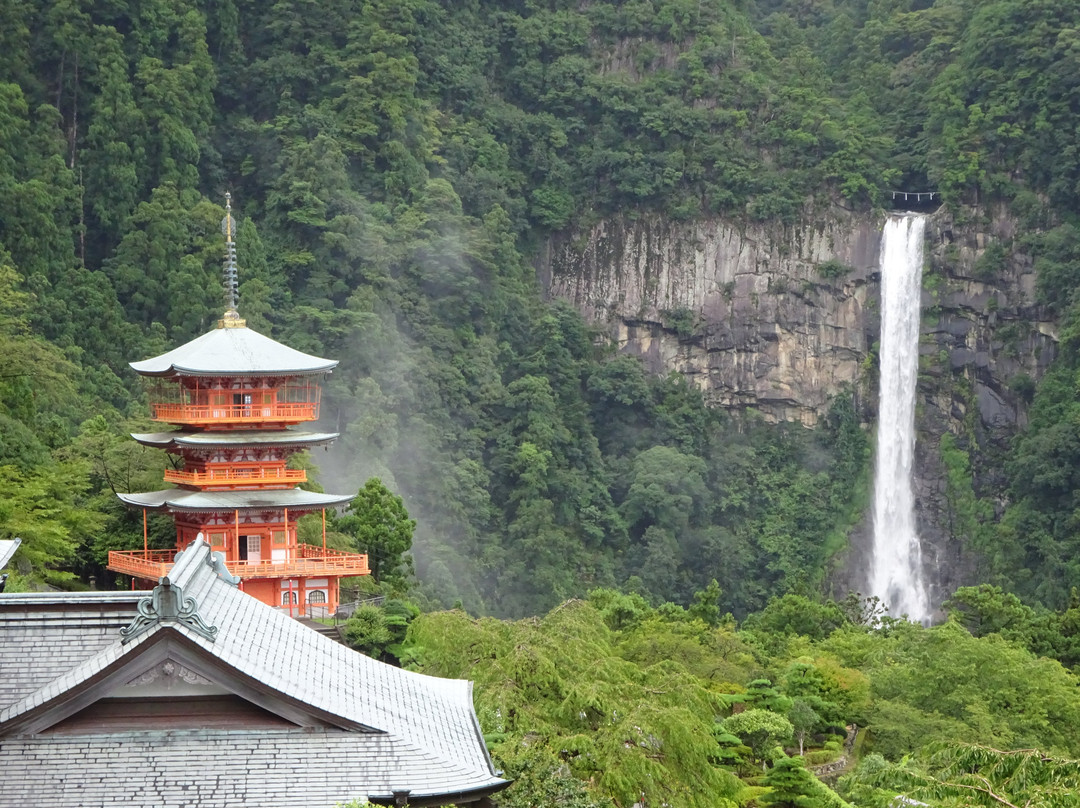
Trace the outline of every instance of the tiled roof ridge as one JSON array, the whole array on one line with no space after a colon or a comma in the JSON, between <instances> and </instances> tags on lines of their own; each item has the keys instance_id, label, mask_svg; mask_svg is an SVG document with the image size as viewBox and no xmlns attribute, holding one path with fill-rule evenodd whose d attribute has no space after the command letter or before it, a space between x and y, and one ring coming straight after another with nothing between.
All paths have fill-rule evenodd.
<instances>
[{"instance_id":1,"label":"tiled roof ridge","mask_svg":"<svg viewBox=\"0 0 1080 808\"><path fill-rule=\"evenodd\" d=\"M69 605L73 603L100 604L113 602L126 603L137 600L144 596L146 592L117 590L115 591L56 592L53 591L41 592L5 593L0 597L0 616L8 609L4 607L27 605Z\"/></svg>"},{"instance_id":2,"label":"tiled roof ridge","mask_svg":"<svg viewBox=\"0 0 1080 808\"><path fill-rule=\"evenodd\" d=\"M196 539L183 550L178 552L174 558L174 563L165 577L175 585L187 588L188 581L205 567L209 571L212 549L200 533Z\"/></svg>"},{"instance_id":3,"label":"tiled roof ridge","mask_svg":"<svg viewBox=\"0 0 1080 808\"><path fill-rule=\"evenodd\" d=\"M337 682L344 690L338 695L352 706L342 706L323 690L308 688L306 693L291 667L265 668L265 685L304 701L314 709L335 713L345 719L392 733L455 764L491 774L493 769L472 704L472 684L467 680L448 679L404 670L372 659L314 631L282 613L216 580L207 564L195 564L195 557L183 556L177 577L187 592L202 601L214 589L218 601L203 615L212 623L216 612L226 623L243 608L263 612L258 623L260 632L270 633L287 654L303 654L305 649L319 664L327 688L340 671L350 671ZM238 671L254 664L246 652L247 644L231 636L225 624L211 652ZM390 691L381 698L362 699L364 687L359 682L380 679ZM449 723L469 732L467 738L432 731L437 712ZM466 741L473 751L466 760L442 754ZM188 550L197 549L199 557L205 557L210 548L203 543L190 545ZM366 708L359 714L354 707L359 700Z\"/></svg>"}]
</instances>

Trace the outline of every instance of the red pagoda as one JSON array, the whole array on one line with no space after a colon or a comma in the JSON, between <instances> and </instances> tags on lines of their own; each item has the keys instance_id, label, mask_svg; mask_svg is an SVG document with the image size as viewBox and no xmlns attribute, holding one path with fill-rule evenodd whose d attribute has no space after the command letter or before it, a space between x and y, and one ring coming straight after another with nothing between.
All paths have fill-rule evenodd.
<instances>
[{"instance_id":1,"label":"red pagoda","mask_svg":"<svg viewBox=\"0 0 1080 808\"><path fill-rule=\"evenodd\" d=\"M223 554L228 571L240 578L242 589L259 600L296 616L326 616L338 608L340 578L369 574L366 555L326 549L324 510L346 504L352 496L315 493L297 487L306 480L306 471L286 468L286 460L295 452L334 441L338 434L302 431L291 427L319 418L320 381L338 362L296 351L248 328L238 314L234 226L228 194L223 228L226 236L225 278L227 311L214 330L165 354L130 365L134 370L152 381L150 396L153 419L180 429L131 436L138 442L165 450L183 459L182 470L166 470L164 480L176 487L147 493L118 494L126 505L143 510L144 550L109 553L109 570L154 583L167 574L177 550L183 550L201 534L214 550ZM151 550L146 547L146 512L163 511L172 514L176 525L176 550ZM298 543L296 519L312 512L323 512L323 546Z\"/></svg>"}]
</instances>

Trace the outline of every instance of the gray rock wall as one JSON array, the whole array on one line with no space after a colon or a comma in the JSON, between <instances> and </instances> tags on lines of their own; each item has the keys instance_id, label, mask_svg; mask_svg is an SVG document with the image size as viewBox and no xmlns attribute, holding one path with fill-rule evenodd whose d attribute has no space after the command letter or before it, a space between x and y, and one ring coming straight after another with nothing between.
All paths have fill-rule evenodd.
<instances>
[{"instance_id":1,"label":"gray rock wall","mask_svg":"<svg viewBox=\"0 0 1080 808\"><path fill-rule=\"evenodd\" d=\"M924 272L923 319L918 397L915 489L919 525L934 603L939 603L959 586L978 581L977 558L970 548L970 527L961 519L954 501L964 492L951 490L941 449L942 436L951 432L959 449L968 455L972 473L970 485L980 496L994 502L997 517L1004 508L1006 483L1002 461L1013 435L1026 424L1026 409L1035 381L1041 377L1056 354L1057 325L1036 302L1036 277L1031 256L1015 248L1015 223L1003 210L965 209L956 217L943 211L933 217L928 228L928 257Z\"/></svg>"},{"instance_id":2,"label":"gray rock wall","mask_svg":"<svg viewBox=\"0 0 1080 808\"><path fill-rule=\"evenodd\" d=\"M681 223L650 215L601 222L589 231L553 242L540 268L551 295L574 303L589 320L607 325L623 350L641 355L655 372L678 370L700 388L711 403L731 409L756 408L770 420L797 420L811 427L826 410L830 394L859 379L877 321L872 282L877 261L879 222L837 209L827 217L792 229L742 225L718 219ZM829 262L838 262L846 268L837 275L835 263L821 270Z\"/></svg>"}]
</instances>

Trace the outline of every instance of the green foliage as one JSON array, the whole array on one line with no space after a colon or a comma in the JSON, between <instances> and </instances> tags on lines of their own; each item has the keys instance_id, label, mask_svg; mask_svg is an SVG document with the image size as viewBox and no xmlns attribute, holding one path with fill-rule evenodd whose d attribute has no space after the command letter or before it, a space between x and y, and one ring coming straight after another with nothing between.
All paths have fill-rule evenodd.
<instances>
[{"instance_id":1,"label":"green foliage","mask_svg":"<svg viewBox=\"0 0 1080 808\"><path fill-rule=\"evenodd\" d=\"M407 655L404 644L409 624L420 614L419 608L405 600L391 598L379 605L363 604L349 617L343 628L343 638L349 646L373 658L399 665Z\"/></svg>"},{"instance_id":2,"label":"green foliage","mask_svg":"<svg viewBox=\"0 0 1080 808\"><path fill-rule=\"evenodd\" d=\"M862 669L870 678L873 701L867 716L873 748L889 757L898 757L922 746L930 739L988 743L1004 748L1037 747L1073 755L1080 749L1073 734L1064 727L1080 716L1080 702L1075 693L1075 678L1054 661L1037 657L995 635L976 639L955 623L951 622L927 630L898 624L886 633L867 634L845 629L834 633L822 646L836 654L842 664Z\"/></svg>"},{"instance_id":3,"label":"green foliage","mask_svg":"<svg viewBox=\"0 0 1080 808\"><path fill-rule=\"evenodd\" d=\"M365 604L359 607L348 619L344 627L344 638L349 646L370 656L378 658L391 640L391 635L387 626L384 613L379 607Z\"/></svg>"},{"instance_id":4,"label":"green foliage","mask_svg":"<svg viewBox=\"0 0 1080 808\"><path fill-rule=\"evenodd\" d=\"M802 758L785 758L776 762L763 780L770 790L761 801L763 805L779 808L851 808L850 804L839 797L807 771Z\"/></svg>"},{"instance_id":5,"label":"green foliage","mask_svg":"<svg viewBox=\"0 0 1080 808\"><path fill-rule=\"evenodd\" d=\"M89 484L87 467L78 463L62 463L24 472L12 465L0 466L0 537L5 539L22 538L22 543L16 553L14 563L16 571L33 581L61 585L75 578L72 570L78 549L106 523L103 515L85 506Z\"/></svg>"},{"instance_id":6,"label":"green foliage","mask_svg":"<svg viewBox=\"0 0 1080 808\"><path fill-rule=\"evenodd\" d=\"M718 603L721 596L721 590L717 582L714 578L705 589L694 594L693 602L688 610L689 616L700 620L710 626L716 626L720 623L721 613Z\"/></svg>"},{"instance_id":7,"label":"green foliage","mask_svg":"<svg viewBox=\"0 0 1080 808\"><path fill-rule=\"evenodd\" d=\"M1075 682L1060 666L1080 663L1080 551L1074 506L1080 467L1076 391L1080 246L1073 92L1077 9L1055 0L707 4L667 0L581 4L358 0L301 14L288 2L246 7L242 34L233 4L19 2L0 12L0 476L0 530L25 539L14 565L26 587L99 573L109 548L138 546L142 521L116 504L115 492L159 488L163 458L127 440L144 403L126 364L200 333L217 317L222 191L233 190L239 222L242 311L251 324L293 346L343 360L324 390L323 414L342 434L321 481L330 490L367 481L349 513L331 522L330 543L363 547L390 591L409 584L413 549L423 603L461 603L478 613L531 616L590 591L540 620L509 625L454 614L418 618L404 601L358 612L350 636L372 654L478 680L482 720L507 771L522 779L521 804L720 804L757 799L727 772L754 753L716 723L735 702L792 713L806 734L866 723L870 745L897 757L935 740L1037 745L1075 755ZM865 213L891 187L940 190L948 203L1005 199L1028 231L986 249L975 270L988 280L1009 266L1011 250L1034 256L1039 304L1059 317L1058 359L1039 383L1016 376L1013 392L1031 401L1030 426L1005 456L1004 518L988 506L977 432L942 442L947 514L996 588L960 590L949 603L952 623L929 631L892 622L860 598L825 604L816 595L868 498L870 451L853 390L839 392L819 430L724 415L681 377L655 378L565 306L545 303L532 264L552 229L573 240L610 215L682 220L708 213L784 226L836 202ZM662 320L683 338L701 329L674 301ZM1020 320L997 329L1007 352L1021 349L1029 329ZM150 545L170 545L169 520L150 520ZM834 260L817 265L824 280L841 280L849 268ZM725 613L756 614L739 633Z\"/></svg>"},{"instance_id":8,"label":"green foliage","mask_svg":"<svg viewBox=\"0 0 1080 808\"><path fill-rule=\"evenodd\" d=\"M750 616L745 625L749 630L759 629L767 635L800 635L822 640L847 622L846 616L837 604L830 602L819 602L801 595L788 594L770 600L763 610Z\"/></svg>"},{"instance_id":9,"label":"green foliage","mask_svg":"<svg viewBox=\"0 0 1080 808\"><path fill-rule=\"evenodd\" d=\"M642 572L648 598L689 604L716 579L720 593L694 605L705 622L762 608L769 596L821 583L828 557L844 545L868 455L849 397L838 397L828 428L813 434L726 419L680 378L652 378L632 356L614 357L574 310L542 301L531 259L550 228L587 227L595 217L649 208L682 219L708 211L795 218L812 195L839 193L863 205L885 181L888 149L863 103L834 99L812 48L778 55L741 9L714 6L593 4L584 8L364 0L298 16L289 4L256 4L245 17L243 38L232 5L55 6L24 0L3 32L9 66L0 72L0 320L0 344L13 369L0 380L0 460L26 471L49 466L88 412L103 413L110 426L142 405L126 362L162 352L208 328L219 314L220 198L232 189L239 226L242 312L250 324L299 349L342 358L324 393L323 413L343 432L321 482L329 491L377 477L408 501L423 599L508 615L536 614L592 588L617 586ZM137 544L141 526L111 504L103 483L94 482L93 505L111 525L79 556L87 573L114 547ZM410 542L389 529L369 552L378 576L398 586L409 577ZM130 461L98 431L73 452L98 451L105 480ZM330 525L331 542L356 534L356 511ZM667 317L683 335L699 329L683 308Z\"/></svg>"},{"instance_id":10,"label":"green foliage","mask_svg":"<svg viewBox=\"0 0 1080 808\"><path fill-rule=\"evenodd\" d=\"M792 726L799 745L799 754L803 755L806 735L821 723L821 716L814 710L810 701L806 699L795 699L787 713L787 717Z\"/></svg>"},{"instance_id":11,"label":"green foliage","mask_svg":"<svg viewBox=\"0 0 1080 808\"><path fill-rule=\"evenodd\" d=\"M992 520L993 512L990 504L977 498L974 490L969 453L962 448L953 434L947 432L941 439L939 446L942 464L945 468L947 529L954 538L978 548L984 546L986 542L984 525Z\"/></svg>"},{"instance_id":12,"label":"green foliage","mask_svg":"<svg viewBox=\"0 0 1080 808\"><path fill-rule=\"evenodd\" d=\"M808 751L803 755L806 764L810 766L815 766L827 764L833 762L839 758L839 752L832 750L821 749Z\"/></svg>"},{"instance_id":13,"label":"green foliage","mask_svg":"<svg viewBox=\"0 0 1080 808\"><path fill-rule=\"evenodd\" d=\"M1080 615L1080 598L1074 588L1067 607L1059 613L1024 605L1017 596L990 585L982 585L977 587L961 587L943 605L951 620L955 620L974 636L981 637L996 634L1039 655L1054 658L1070 669L1080 663L1080 639L1077 635Z\"/></svg>"},{"instance_id":14,"label":"green foliage","mask_svg":"<svg viewBox=\"0 0 1080 808\"><path fill-rule=\"evenodd\" d=\"M844 264L838 260L832 259L818 264L816 268L818 273L822 278L832 280L838 279L850 274L853 268Z\"/></svg>"},{"instance_id":15,"label":"green foliage","mask_svg":"<svg viewBox=\"0 0 1080 808\"><path fill-rule=\"evenodd\" d=\"M499 795L499 804L508 808L533 808L538 805L553 806L560 808L607 808L611 800L590 794L585 782L573 776L568 765L549 750L539 749L530 749L526 747L513 757L505 756L499 761L504 768L504 776L514 781L513 787Z\"/></svg>"},{"instance_id":16,"label":"green foliage","mask_svg":"<svg viewBox=\"0 0 1080 808\"><path fill-rule=\"evenodd\" d=\"M966 757L945 779L946 760L933 755L967 742L995 743L1003 760L1036 753L1047 780L1067 773L1076 740L1072 730L1080 704L1075 677L1050 660L1040 659L997 635L973 637L953 622L933 629L888 619L874 629L850 623L821 640L795 634L783 635L784 642L758 644L762 629L742 633L726 623L713 628L670 603L654 609L638 596L596 589L589 602L569 601L544 617L509 623L456 612L420 615L408 630L406 657L425 672L475 679L477 711L497 764L522 777L513 804L546 804L544 796L573 805L589 805L604 799L639 799L637 788L676 805L693 804L714 774L717 801L757 799L759 804L886 807L899 792L926 800L933 792L914 792L907 785L941 784L974 766L992 781L993 769ZM806 760L818 764L836 760L842 748L843 725L853 721L866 728L877 754L865 755L856 773L843 780L845 803L779 748L801 730L825 746L807 751ZM741 789L727 777L731 771L763 785ZM725 705L746 704L744 711L720 720ZM1019 764L1008 786L1022 785Z\"/></svg>"},{"instance_id":17,"label":"green foliage","mask_svg":"<svg viewBox=\"0 0 1080 808\"><path fill-rule=\"evenodd\" d=\"M370 478L349 505L345 515L334 520L334 528L353 539L355 549L367 554L371 571L376 580L402 584L412 568L412 560L406 553L411 549L416 522L410 518L401 497L390 492L378 478Z\"/></svg>"},{"instance_id":18,"label":"green foliage","mask_svg":"<svg viewBox=\"0 0 1080 808\"><path fill-rule=\"evenodd\" d=\"M792 724L782 715L766 709L752 708L725 719L722 723L723 730L739 737L752 751L755 760L761 761L764 769L766 761L771 760L777 748L791 740L794 730Z\"/></svg>"},{"instance_id":19,"label":"green foliage","mask_svg":"<svg viewBox=\"0 0 1080 808\"><path fill-rule=\"evenodd\" d=\"M917 758L890 765L879 759L866 760L843 784L845 791L866 800L865 805L882 805L898 792L912 799L945 806L981 806L987 808L1024 805L1043 808L1065 808L1075 803L1075 796L1080 786L1080 764L1075 760L1048 755L1029 749L1009 751L968 744L938 744Z\"/></svg>"},{"instance_id":20,"label":"green foliage","mask_svg":"<svg viewBox=\"0 0 1080 808\"><path fill-rule=\"evenodd\" d=\"M489 618L473 619L461 612L422 615L410 627L408 640L422 671L475 680L477 708L496 761L508 761L507 771L525 771L538 788L567 794L569 799L584 799L559 772L565 770L588 785L588 793L628 803L632 800L663 801L673 806L734 806L739 781L710 762L717 750L712 730L717 703L713 687L670 657L636 664L617 651L617 636L605 623L601 612L586 602L570 601L542 618L506 624Z\"/></svg>"}]
</instances>

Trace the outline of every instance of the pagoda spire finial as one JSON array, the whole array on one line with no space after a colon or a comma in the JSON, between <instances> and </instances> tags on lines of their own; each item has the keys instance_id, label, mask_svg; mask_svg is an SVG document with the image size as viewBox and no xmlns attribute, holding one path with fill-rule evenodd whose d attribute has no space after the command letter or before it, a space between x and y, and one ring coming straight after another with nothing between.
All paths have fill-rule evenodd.
<instances>
[{"instance_id":1,"label":"pagoda spire finial","mask_svg":"<svg viewBox=\"0 0 1080 808\"><path fill-rule=\"evenodd\" d=\"M231 209L231 193L226 192L225 216L222 222L222 230L225 237L224 283L226 310L223 318L219 323L219 327L243 327L247 324L239 315L237 308L238 300L238 274L236 257L235 232L235 221L232 216Z\"/></svg>"}]
</instances>

